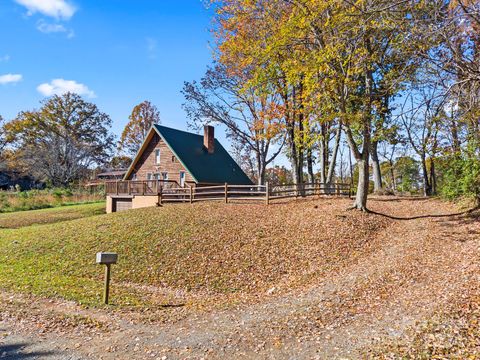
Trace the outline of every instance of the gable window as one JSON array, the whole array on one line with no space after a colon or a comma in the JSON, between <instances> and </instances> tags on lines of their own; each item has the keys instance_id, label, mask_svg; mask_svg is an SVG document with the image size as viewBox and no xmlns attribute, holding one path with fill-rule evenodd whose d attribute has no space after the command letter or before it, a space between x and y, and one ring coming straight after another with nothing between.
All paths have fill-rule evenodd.
<instances>
[{"instance_id":1,"label":"gable window","mask_svg":"<svg viewBox=\"0 0 480 360\"><path fill-rule=\"evenodd\" d=\"M155 181L156 180L160 180L161 178L160 177L160 173L155 173L154 176Z\"/></svg>"},{"instance_id":2,"label":"gable window","mask_svg":"<svg viewBox=\"0 0 480 360\"><path fill-rule=\"evenodd\" d=\"M155 164L160 164L160 149L155 149Z\"/></svg>"},{"instance_id":3,"label":"gable window","mask_svg":"<svg viewBox=\"0 0 480 360\"><path fill-rule=\"evenodd\" d=\"M168 172L162 172L162 180L168 180Z\"/></svg>"},{"instance_id":4,"label":"gable window","mask_svg":"<svg viewBox=\"0 0 480 360\"><path fill-rule=\"evenodd\" d=\"M180 179L179 178L180 182L180 186L183 187L185 186L185 173L184 171L180 171L179 175Z\"/></svg>"},{"instance_id":5,"label":"gable window","mask_svg":"<svg viewBox=\"0 0 480 360\"><path fill-rule=\"evenodd\" d=\"M172 158L172 162L175 162L176 160L175 156L173 154Z\"/></svg>"},{"instance_id":6,"label":"gable window","mask_svg":"<svg viewBox=\"0 0 480 360\"><path fill-rule=\"evenodd\" d=\"M133 182L134 181L137 180L137 175L135 172L132 177Z\"/></svg>"}]
</instances>

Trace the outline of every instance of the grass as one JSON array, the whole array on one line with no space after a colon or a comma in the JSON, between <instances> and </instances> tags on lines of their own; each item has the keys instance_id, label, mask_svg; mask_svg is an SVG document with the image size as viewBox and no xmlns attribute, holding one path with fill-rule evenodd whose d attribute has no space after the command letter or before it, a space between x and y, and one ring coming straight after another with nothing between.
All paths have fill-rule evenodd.
<instances>
[{"instance_id":1,"label":"grass","mask_svg":"<svg viewBox=\"0 0 480 360\"><path fill-rule=\"evenodd\" d=\"M345 215L344 209L351 203L347 200L336 200L303 201L269 206L210 203L189 205L173 205L160 208L149 208L47 224L0 230L0 286L6 289L50 297L60 297L88 305L99 304L101 295L103 270L93 262L97 251L113 251L119 253L119 263L113 267L113 298L118 306L151 304L151 295L138 291L139 287L153 287L157 289L172 289L187 294L187 299L226 296L241 301L243 297L263 295L274 286L277 293L307 284L321 276L326 269L353 261L361 254L369 251L369 239L376 232L388 225L390 220L356 212ZM9 227L20 224L30 225L40 222L35 214L31 220L24 219L17 223L12 218ZM95 207L85 206L86 213L96 212ZM39 212L52 219L54 212ZM59 213L57 219L66 219Z\"/></svg>"},{"instance_id":2,"label":"grass","mask_svg":"<svg viewBox=\"0 0 480 360\"><path fill-rule=\"evenodd\" d=\"M105 201L89 204L75 205L38 210L26 211L11 213L6 213L0 214L0 228L19 228L32 225L54 223L86 217L97 215L105 213Z\"/></svg>"},{"instance_id":3,"label":"grass","mask_svg":"<svg viewBox=\"0 0 480 360\"><path fill-rule=\"evenodd\" d=\"M85 191L66 189L46 189L44 190L34 190L14 192L0 191L0 213L5 213L50 208L78 204L84 204L96 202L104 200L104 196L101 192L97 193L92 193Z\"/></svg>"}]
</instances>

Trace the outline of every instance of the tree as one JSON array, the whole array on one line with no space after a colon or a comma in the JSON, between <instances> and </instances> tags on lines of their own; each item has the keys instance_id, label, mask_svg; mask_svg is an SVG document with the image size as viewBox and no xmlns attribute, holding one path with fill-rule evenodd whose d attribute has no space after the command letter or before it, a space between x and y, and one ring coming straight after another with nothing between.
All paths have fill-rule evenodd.
<instances>
[{"instance_id":1,"label":"tree","mask_svg":"<svg viewBox=\"0 0 480 360\"><path fill-rule=\"evenodd\" d=\"M440 125L445 119L445 114L444 109L445 103L445 99L440 88L434 84L430 84L424 81L405 97L405 102L400 116L404 125L408 140L413 150L420 158L422 170L424 189L424 196L436 195L435 159L440 150L438 138L439 136Z\"/></svg>"},{"instance_id":2,"label":"tree","mask_svg":"<svg viewBox=\"0 0 480 360\"><path fill-rule=\"evenodd\" d=\"M4 121L1 115L0 116L0 158L1 158L3 150L7 144L7 140L5 134Z\"/></svg>"},{"instance_id":3,"label":"tree","mask_svg":"<svg viewBox=\"0 0 480 360\"><path fill-rule=\"evenodd\" d=\"M284 144L279 143L277 148L272 152L272 146L277 142L281 128L281 112L279 103L280 99L276 94L263 93L256 88L248 85L249 75L247 71L228 71L224 65L218 64L214 67L209 69L199 83L195 82L186 82L182 92L185 96L186 102L183 106L195 127L206 124L217 124L224 125L227 130L227 135L233 142L236 148L244 149L240 158L251 160L252 155L255 163L255 174L258 184L264 184L266 167L278 156Z\"/></svg>"},{"instance_id":4,"label":"tree","mask_svg":"<svg viewBox=\"0 0 480 360\"><path fill-rule=\"evenodd\" d=\"M152 104L148 101L144 101L134 107L130 116L129 117L129 121L122 133L119 144L119 149L125 152L129 155L134 156L139 149L152 125L160 123L160 115L158 110L155 105Z\"/></svg>"},{"instance_id":5,"label":"tree","mask_svg":"<svg viewBox=\"0 0 480 360\"><path fill-rule=\"evenodd\" d=\"M409 156L403 156L396 159L394 166L396 170L395 175L396 176L395 181L397 185L398 190L404 192L417 192L420 188L421 181L421 177L419 171L419 166L418 161Z\"/></svg>"},{"instance_id":6,"label":"tree","mask_svg":"<svg viewBox=\"0 0 480 360\"><path fill-rule=\"evenodd\" d=\"M24 166L27 171L38 179L49 183L54 186L67 186L73 182L81 179L90 167L104 164L110 157L114 144L114 137L109 131L111 124L111 119L107 114L100 112L96 105L85 101L78 95L72 93L67 93L61 96L56 95L42 102L41 110L26 111L19 113L15 119L5 125L7 140L12 142L15 158Z\"/></svg>"},{"instance_id":7,"label":"tree","mask_svg":"<svg viewBox=\"0 0 480 360\"><path fill-rule=\"evenodd\" d=\"M128 156L124 155L117 155L112 157L108 164L108 166L112 169L128 169L128 168L132 162L132 158Z\"/></svg>"}]
</instances>

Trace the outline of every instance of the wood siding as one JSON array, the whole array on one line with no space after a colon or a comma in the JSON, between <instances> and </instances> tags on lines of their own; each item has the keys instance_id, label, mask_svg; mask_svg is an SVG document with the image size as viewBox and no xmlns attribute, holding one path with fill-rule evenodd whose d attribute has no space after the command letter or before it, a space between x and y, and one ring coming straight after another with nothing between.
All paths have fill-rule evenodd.
<instances>
[{"instance_id":1,"label":"wood siding","mask_svg":"<svg viewBox=\"0 0 480 360\"><path fill-rule=\"evenodd\" d=\"M182 170L185 174L185 181L189 183L195 181L190 174L157 133L154 133L153 137L141 155L128 179L133 180L136 173L136 180L147 180L147 174L150 173L153 175L159 173L162 180L161 174L164 172L168 172L168 180L173 180L179 183L180 181L180 173ZM160 148L160 164L156 164L155 157L155 150Z\"/></svg>"}]
</instances>

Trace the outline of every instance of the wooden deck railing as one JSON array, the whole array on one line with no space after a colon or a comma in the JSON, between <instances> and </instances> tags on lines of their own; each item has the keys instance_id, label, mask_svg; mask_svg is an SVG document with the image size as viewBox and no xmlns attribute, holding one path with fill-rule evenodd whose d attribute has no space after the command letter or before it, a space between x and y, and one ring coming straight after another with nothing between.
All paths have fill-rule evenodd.
<instances>
[{"instance_id":1,"label":"wooden deck railing","mask_svg":"<svg viewBox=\"0 0 480 360\"><path fill-rule=\"evenodd\" d=\"M105 190L108 195L116 195L120 196L133 195L156 195L159 199L159 203L174 202L185 202L212 201L219 200L227 203L231 200L241 200L262 201L267 204L275 200L296 197L302 197L326 195L335 196L351 196L352 193L350 184L344 183L333 183L329 184L317 183L279 185L271 186L267 183L266 185L235 185L231 184L202 186L201 185L193 186L187 184L183 187L174 181L150 180L143 181L113 181L105 183Z\"/></svg>"}]
</instances>

